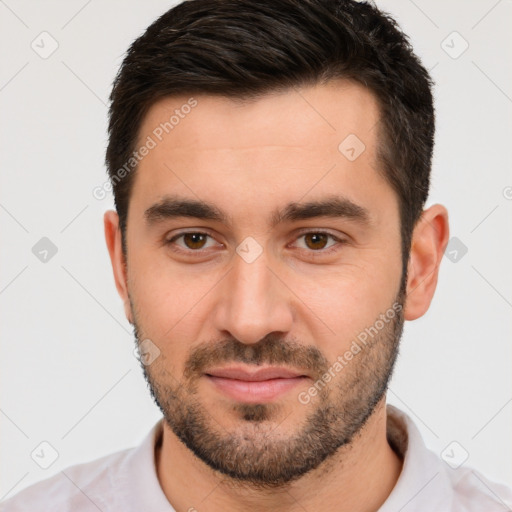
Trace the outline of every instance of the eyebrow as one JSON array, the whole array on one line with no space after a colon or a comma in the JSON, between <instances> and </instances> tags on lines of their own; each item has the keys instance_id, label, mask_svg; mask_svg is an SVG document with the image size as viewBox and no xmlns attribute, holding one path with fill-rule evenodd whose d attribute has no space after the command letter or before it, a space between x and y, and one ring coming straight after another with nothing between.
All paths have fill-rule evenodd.
<instances>
[{"instance_id":1,"label":"eyebrow","mask_svg":"<svg viewBox=\"0 0 512 512\"><path fill-rule=\"evenodd\" d=\"M372 224L369 210L357 204L345 197L337 196L330 196L323 199L304 203L294 202L289 203L283 208L274 212L270 218L270 226L274 227L283 222L312 219L319 217L342 218L368 226ZM144 216L147 224L151 225L166 220L182 217L221 222L228 226L232 224L230 216L212 204L204 201L173 196L166 196L159 202L150 207L145 211Z\"/></svg>"}]
</instances>

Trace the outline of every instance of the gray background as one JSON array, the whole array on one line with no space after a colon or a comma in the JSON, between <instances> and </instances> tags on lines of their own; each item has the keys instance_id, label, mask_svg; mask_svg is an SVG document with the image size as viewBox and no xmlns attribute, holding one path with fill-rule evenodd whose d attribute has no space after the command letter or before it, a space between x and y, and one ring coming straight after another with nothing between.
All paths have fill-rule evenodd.
<instances>
[{"instance_id":1,"label":"gray background","mask_svg":"<svg viewBox=\"0 0 512 512\"><path fill-rule=\"evenodd\" d=\"M0 222L1 226L0 277L1 338L0 499L68 466L136 445L161 415L150 397L133 351L133 336L114 286L102 229L102 213L113 206L111 197L95 200L92 190L105 182L106 113L111 81L130 42L173 3L161 1L37 1L0 0L0 37L3 49L0 73L1 143ZM396 17L436 82L437 134L430 205L438 201L449 208L452 240L441 269L437 294L426 316L406 326L399 362L388 399L414 417L430 448L458 463L477 468L494 480L512 484L511 306L511 231L512 185L511 166L512 58L510 31L512 16L512 0L446 1L382 0L376 4Z\"/></svg>"}]
</instances>

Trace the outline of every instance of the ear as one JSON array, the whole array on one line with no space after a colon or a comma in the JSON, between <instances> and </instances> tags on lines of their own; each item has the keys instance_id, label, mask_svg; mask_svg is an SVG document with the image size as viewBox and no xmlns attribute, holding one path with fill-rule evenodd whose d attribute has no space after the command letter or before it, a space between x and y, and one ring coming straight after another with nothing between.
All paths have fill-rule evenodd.
<instances>
[{"instance_id":1,"label":"ear","mask_svg":"<svg viewBox=\"0 0 512 512\"><path fill-rule=\"evenodd\" d=\"M414 320L425 314L429 307L437 285L439 267L449 239L448 211L441 205L435 204L423 212L414 229L408 265L408 274L404 316L405 320Z\"/></svg>"},{"instance_id":2,"label":"ear","mask_svg":"<svg viewBox=\"0 0 512 512\"><path fill-rule=\"evenodd\" d=\"M104 215L104 227L106 243L110 256L116 287L119 294L124 303L125 315L131 325L133 323L131 308L129 299L127 281L127 271L125 258L122 249L122 238L118 215L114 210L109 210Z\"/></svg>"}]
</instances>

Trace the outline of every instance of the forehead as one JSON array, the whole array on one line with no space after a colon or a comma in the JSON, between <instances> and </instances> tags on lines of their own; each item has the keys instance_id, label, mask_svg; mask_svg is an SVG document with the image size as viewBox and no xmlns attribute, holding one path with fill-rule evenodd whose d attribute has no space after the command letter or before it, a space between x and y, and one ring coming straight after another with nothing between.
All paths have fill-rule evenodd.
<instances>
[{"instance_id":1,"label":"forehead","mask_svg":"<svg viewBox=\"0 0 512 512\"><path fill-rule=\"evenodd\" d=\"M334 192L333 186L354 197L362 193L361 185L377 184L381 188L387 186L378 172L375 158L377 129L380 114L377 100L373 93L359 83L337 79L326 84L292 89L277 93L271 93L250 101L235 100L229 97L201 94L166 97L151 106L141 124L136 149L146 144L153 146L138 164L131 199L154 202L169 194L179 194L216 202L229 200L232 205L250 198L243 198L245 193L286 200L296 200L308 193Z\"/></svg>"},{"instance_id":2,"label":"forehead","mask_svg":"<svg viewBox=\"0 0 512 512\"><path fill-rule=\"evenodd\" d=\"M329 81L327 84L289 89L283 92L272 92L254 99L245 100L215 95L197 94L166 97L153 104L144 118L139 131L139 143L144 135L154 132L163 124L171 122L172 127L167 126L168 130L160 135L171 141L176 149L219 147L228 143L229 147L248 147L252 145L311 147L321 142L331 145L332 139L342 139L350 133L357 135L367 146L372 144L375 130L373 130L379 118L378 103L374 93L359 83L342 79ZM190 107L192 96L197 106Z\"/></svg>"}]
</instances>

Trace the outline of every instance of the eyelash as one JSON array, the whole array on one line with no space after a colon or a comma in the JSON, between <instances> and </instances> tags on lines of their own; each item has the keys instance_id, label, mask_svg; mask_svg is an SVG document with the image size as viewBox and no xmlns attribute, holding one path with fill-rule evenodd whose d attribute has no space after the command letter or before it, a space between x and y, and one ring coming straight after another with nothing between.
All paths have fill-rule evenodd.
<instances>
[{"instance_id":1,"label":"eyelash","mask_svg":"<svg viewBox=\"0 0 512 512\"><path fill-rule=\"evenodd\" d=\"M339 250L339 246L345 244L345 240L341 239L326 231L316 231L306 231L299 234L296 240L309 234L315 234L326 235L337 243L326 249L322 249L316 250L300 248L299 249L307 252L313 256L326 255ZM195 234L202 235L213 238L209 233L201 231L185 231L187 232L182 232L165 241L165 245L171 247L174 251L190 255L196 254L198 256L202 255L205 251L205 249L185 249L175 245L175 241L189 234Z\"/></svg>"}]
</instances>

